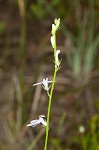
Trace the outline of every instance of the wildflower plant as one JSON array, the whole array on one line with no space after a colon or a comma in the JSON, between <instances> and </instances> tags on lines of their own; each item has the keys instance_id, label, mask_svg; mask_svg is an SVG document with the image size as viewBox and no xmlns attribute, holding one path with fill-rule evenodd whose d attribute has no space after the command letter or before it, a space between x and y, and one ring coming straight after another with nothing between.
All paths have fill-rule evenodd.
<instances>
[{"instance_id":1,"label":"wildflower plant","mask_svg":"<svg viewBox=\"0 0 99 150\"><path fill-rule=\"evenodd\" d=\"M48 139L49 129L50 111L51 109L52 98L54 87L56 79L57 72L60 68L61 60L59 60L59 56L58 58L60 51L61 50L57 50L56 43L56 32L59 28L60 24L60 19L55 19L54 22L54 24L52 24L52 28L51 33L52 35L50 41L51 39L51 43L53 50L54 48L54 61L55 67L54 71L53 80L51 81L48 80L48 78L43 79L43 81L35 84L33 84L33 86L40 85L40 83L45 90L46 90L49 97L48 106L47 117L47 121L44 120L45 115L44 117L44 115L40 115L39 118L39 119L32 120L27 126L31 126L34 127L39 124L41 124L45 126L46 128L46 134L45 143L44 150L47 150ZM47 85L50 83L51 83L51 86Z\"/></svg>"},{"instance_id":2,"label":"wildflower plant","mask_svg":"<svg viewBox=\"0 0 99 150\"><path fill-rule=\"evenodd\" d=\"M59 70L61 61L59 60L58 56L60 52L60 50L57 50L56 43L56 32L59 28L60 24L60 19L55 19L54 22L54 24L52 24L52 32L51 30L52 35L50 41L51 39L51 43L54 50L54 61L55 67L54 71L53 80L50 91L49 101L47 102L49 102L48 106L47 119L46 134L45 143L44 150L47 150L48 137L49 129L49 123L50 115L51 105L53 92L56 78L57 72Z\"/></svg>"}]
</instances>

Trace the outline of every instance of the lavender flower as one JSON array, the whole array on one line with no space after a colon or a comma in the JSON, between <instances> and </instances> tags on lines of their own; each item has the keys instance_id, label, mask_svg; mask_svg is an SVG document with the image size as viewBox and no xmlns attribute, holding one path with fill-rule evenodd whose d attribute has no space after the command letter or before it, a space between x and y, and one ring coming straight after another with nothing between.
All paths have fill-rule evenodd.
<instances>
[{"instance_id":1,"label":"lavender flower","mask_svg":"<svg viewBox=\"0 0 99 150\"><path fill-rule=\"evenodd\" d=\"M39 118L40 119L31 120L33 121L29 122L31 123L26 126L30 126L34 127L39 124L41 123L42 125L46 126L47 124L45 120L42 118L46 118L45 117L44 115L40 115Z\"/></svg>"}]
</instances>

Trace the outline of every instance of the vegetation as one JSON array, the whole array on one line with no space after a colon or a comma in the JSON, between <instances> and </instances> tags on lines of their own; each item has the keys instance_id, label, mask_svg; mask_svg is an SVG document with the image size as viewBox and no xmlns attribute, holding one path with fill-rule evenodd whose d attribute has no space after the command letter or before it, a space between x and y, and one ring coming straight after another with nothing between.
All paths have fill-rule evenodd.
<instances>
[{"instance_id":1,"label":"vegetation","mask_svg":"<svg viewBox=\"0 0 99 150\"><path fill-rule=\"evenodd\" d=\"M61 60L61 65L58 72L53 94L52 105L50 116L48 145L47 149L51 150L99 150L99 115L98 117L99 109L99 90L98 86L99 80L99 60L98 56L99 52L99 36L98 32L99 16L99 2L92 0L85 1L79 0L68 1L58 0L53 0L49 1L41 0L30 1L26 0L6 1L1 0L0 3L0 107L0 150L22 150L20 149L28 150L34 150L44 149L44 142L46 134L45 128L39 125L34 128L31 128L26 126L30 121L35 119L41 114L47 116L48 101L48 96L41 86L32 87L34 83L41 82L43 78L47 78L48 77L51 82L55 62L52 49L50 42L51 32L51 26L55 18L60 18L61 20L60 28L57 33L57 50L60 50L59 60Z\"/></svg>"}]
</instances>

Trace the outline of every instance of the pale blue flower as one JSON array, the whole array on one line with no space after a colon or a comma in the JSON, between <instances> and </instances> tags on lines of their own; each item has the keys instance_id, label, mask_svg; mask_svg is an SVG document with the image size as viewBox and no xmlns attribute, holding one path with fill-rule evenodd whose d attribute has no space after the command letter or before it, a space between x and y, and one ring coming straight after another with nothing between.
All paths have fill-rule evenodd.
<instances>
[{"instance_id":1,"label":"pale blue flower","mask_svg":"<svg viewBox=\"0 0 99 150\"><path fill-rule=\"evenodd\" d=\"M54 81L48 81L48 78L44 79L43 80L43 81L32 85L35 86L41 84L42 84L43 88L47 91L48 91L50 87L49 88L48 83L52 83Z\"/></svg>"},{"instance_id":2,"label":"pale blue flower","mask_svg":"<svg viewBox=\"0 0 99 150\"><path fill-rule=\"evenodd\" d=\"M34 127L39 124L41 123L42 125L46 126L47 124L45 120L44 121L45 116L44 115L40 115L39 118L40 119L31 120L33 121L29 122L31 123L26 126L30 126Z\"/></svg>"}]
</instances>

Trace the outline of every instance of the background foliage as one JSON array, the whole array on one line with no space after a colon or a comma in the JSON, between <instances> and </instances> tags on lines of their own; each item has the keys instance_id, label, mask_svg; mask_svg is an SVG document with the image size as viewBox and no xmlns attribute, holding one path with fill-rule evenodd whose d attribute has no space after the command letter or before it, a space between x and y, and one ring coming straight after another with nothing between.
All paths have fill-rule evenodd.
<instances>
[{"instance_id":1,"label":"background foliage","mask_svg":"<svg viewBox=\"0 0 99 150\"><path fill-rule=\"evenodd\" d=\"M52 1L44 0L14 0L7 0L6 1L1 0L0 3L0 150L19 150L23 149L30 150L34 149L37 150L44 148L45 130L39 126L35 128L27 128L26 125L33 119L37 118L42 112L45 116L47 112L47 103L48 105L46 94L41 87L32 87L33 83L40 81L45 77L52 79L52 73L54 68L53 61L53 54L50 42L51 30L51 25L53 22L54 18L61 18L61 27L57 35L57 45L61 52L62 63L60 71L57 77L57 79L53 99L51 113L50 133L48 147L49 150L89 150L99 150L99 129L98 131L99 123L99 84L99 33L99 1L89 0L74 0L70 1L60 0L50 0ZM82 131L80 127L83 127L83 133Z\"/></svg>"}]
</instances>

